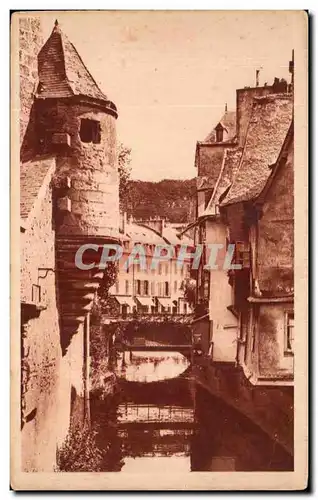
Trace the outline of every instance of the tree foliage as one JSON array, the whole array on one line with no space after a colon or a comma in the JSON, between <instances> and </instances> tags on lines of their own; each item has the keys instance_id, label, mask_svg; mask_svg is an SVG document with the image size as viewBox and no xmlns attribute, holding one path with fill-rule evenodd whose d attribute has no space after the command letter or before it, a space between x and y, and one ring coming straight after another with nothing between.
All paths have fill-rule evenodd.
<instances>
[{"instance_id":1,"label":"tree foliage","mask_svg":"<svg viewBox=\"0 0 318 500\"><path fill-rule=\"evenodd\" d=\"M194 279L188 278L183 281L182 286L183 291L185 300L187 301L191 308L195 308L194 307L196 303L196 282Z\"/></svg>"},{"instance_id":2,"label":"tree foliage","mask_svg":"<svg viewBox=\"0 0 318 500\"><path fill-rule=\"evenodd\" d=\"M128 195L130 178L131 174L131 148L126 147L120 142L117 149L118 168L119 178L119 202L120 210L123 211L125 210L125 205L126 201L125 201Z\"/></svg>"},{"instance_id":3,"label":"tree foliage","mask_svg":"<svg viewBox=\"0 0 318 500\"><path fill-rule=\"evenodd\" d=\"M64 443L57 453L57 470L63 472L76 472L80 471L87 472L97 472L102 470L103 453L96 443L97 430L93 429L87 424L83 426L77 424L72 426Z\"/></svg>"},{"instance_id":4,"label":"tree foliage","mask_svg":"<svg viewBox=\"0 0 318 500\"><path fill-rule=\"evenodd\" d=\"M147 219L157 216L165 218L167 221L185 223L195 219L196 184L195 179L180 180L174 179L166 179L156 182L133 180L129 180L125 197L123 200L123 210L136 219Z\"/></svg>"}]
</instances>

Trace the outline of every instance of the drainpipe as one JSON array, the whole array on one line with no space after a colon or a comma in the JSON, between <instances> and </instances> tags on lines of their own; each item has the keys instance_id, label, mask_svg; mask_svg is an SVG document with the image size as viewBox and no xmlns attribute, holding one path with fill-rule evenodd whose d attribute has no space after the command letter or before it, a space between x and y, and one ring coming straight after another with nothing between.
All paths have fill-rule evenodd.
<instances>
[{"instance_id":1,"label":"drainpipe","mask_svg":"<svg viewBox=\"0 0 318 500\"><path fill-rule=\"evenodd\" d=\"M83 347L84 369L84 421L90 425L90 313L88 313L85 318L84 325L84 340L83 338L84 343Z\"/></svg>"}]
</instances>

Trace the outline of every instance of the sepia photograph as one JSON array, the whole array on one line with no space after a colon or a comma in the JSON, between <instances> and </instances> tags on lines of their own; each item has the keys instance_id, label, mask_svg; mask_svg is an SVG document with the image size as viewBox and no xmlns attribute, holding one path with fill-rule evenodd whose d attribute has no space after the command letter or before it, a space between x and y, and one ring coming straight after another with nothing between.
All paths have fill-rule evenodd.
<instances>
[{"instance_id":1,"label":"sepia photograph","mask_svg":"<svg viewBox=\"0 0 318 500\"><path fill-rule=\"evenodd\" d=\"M14 490L230 490L305 489L307 484L307 182L307 82L308 20L306 11L87 11L18 11L11 15L11 284L11 483Z\"/></svg>"}]
</instances>

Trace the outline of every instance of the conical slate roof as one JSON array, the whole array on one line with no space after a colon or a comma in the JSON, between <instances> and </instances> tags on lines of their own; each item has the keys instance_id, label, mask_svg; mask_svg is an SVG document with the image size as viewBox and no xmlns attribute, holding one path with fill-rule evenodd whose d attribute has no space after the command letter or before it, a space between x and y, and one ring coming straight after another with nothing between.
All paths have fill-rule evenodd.
<instances>
[{"instance_id":1,"label":"conical slate roof","mask_svg":"<svg viewBox=\"0 0 318 500\"><path fill-rule=\"evenodd\" d=\"M36 94L38 98L57 98L70 97L78 95L84 96L104 101L107 101L107 96L102 92L86 67L74 46L60 28L56 20L53 31L47 41L42 48L38 56L38 65L39 83Z\"/></svg>"}]
</instances>

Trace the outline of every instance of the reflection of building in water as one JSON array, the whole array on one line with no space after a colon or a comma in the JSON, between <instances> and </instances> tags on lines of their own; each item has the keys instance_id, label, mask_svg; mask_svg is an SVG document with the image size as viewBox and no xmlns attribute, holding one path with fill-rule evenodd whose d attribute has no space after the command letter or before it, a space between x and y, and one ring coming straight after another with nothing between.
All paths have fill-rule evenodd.
<instances>
[{"instance_id":1,"label":"reflection of building in water","mask_svg":"<svg viewBox=\"0 0 318 500\"><path fill-rule=\"evenodd\" d=\"M194 416L193 408L186 408L178 406L157 406L149 404L141 404L128 403L118 406L118 423L159 423L168 422L172 424L177 423L186 423L193 422Z\"/></svg>"},{"instance_id":2,"label":"reflection of building in water","mask_svg":"<svg viewBox=\"0 0 318 500\"><path fill-rule=\"evenodd\" d=\"M129 462L129 457L140 461L140 470L143 470L143 458L148 457L171 457L178 462L188 460L188 468L190 472L190 455L192 438L195 425L194 418L193 397L189 380L177 375L165 381L159 379L155 382L146 384L129 382L121 380L120 385L121 399L117 407L117 437L120 441L120 445L124 463ZM176 353L161 353L161 357L165 360L176 357ZM168 372L172 368L168 362ZM135 461L133 468L139 467Z\"/></svg>"},{"instance_id":3,"label":"reflection of building in water","mask_svg":"<svg viewBox=\"0 0 318 500\"><path fill-rule=\"evenodd\" d=\"M119 405L118 410L118 436L121 438L125 456L189 456L194 424L194 413L193 408L187 408L179 406L168 405L164 406L158 406L150 404L143 404L128 403Z\"/></svg>"},{"instance_id":4,"label":"reflection of building in water","mask_svg":"<svg viewBox=\"0 0 318 500\"><path fill-rule=\"evenodd\" d=\"M125 428L118 431L119 436L122 440L124 452L127 457L132 456L157 456L190 456L192 429L154 429L148 430L144 428L140 429L132 428Z\"/></svg>"},{"instance_id":5,"label":"reflection of building in water","mask_svg":"<svg viewBox=\"0 0 318 500\"><path fill-rule=\"evenodd\" d=\"M187 358L180 353L170 352L135 352L128 352L120 353L116 361L115 372L120 378L124 378L129 381L138 382L153 382L175 378L182 374L189 366L189 362Z\"/></svg>"}]
</instances>

